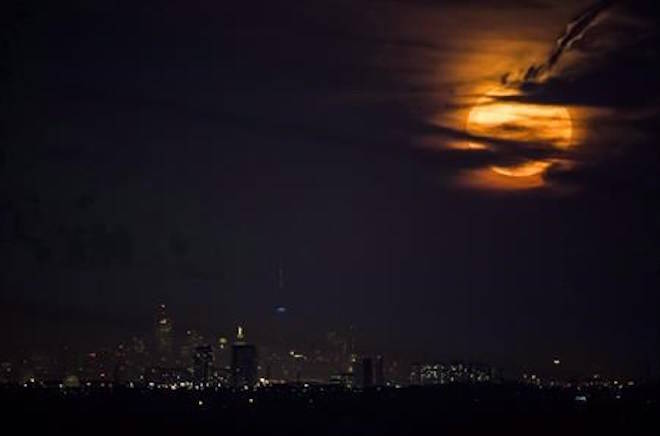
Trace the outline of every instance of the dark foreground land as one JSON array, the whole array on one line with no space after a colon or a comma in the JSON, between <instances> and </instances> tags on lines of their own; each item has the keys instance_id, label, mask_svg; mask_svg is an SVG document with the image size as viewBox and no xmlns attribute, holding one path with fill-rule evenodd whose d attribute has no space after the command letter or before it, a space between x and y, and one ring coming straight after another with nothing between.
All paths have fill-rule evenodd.
<instances>
[{"instance_id":1,"label":"dark foreground land","mask_svg":"<svg viewBox=\"0 0 660 436\"><path fill-rule=\"evenodd\" d=\"M261 435L494 435L607 435L660 435L659 391L657 386L642 386L620 393L609 391L589 392L586 401L576 398L576 391L547 389L515 385L491 385L487 386L444 386L436 388L376 388L358 392L329 387L275 387L253 391L209 390L179 390L173 391L125 388L72 390L37 388L5 387L0 390L3 434L130 435Z\"/></svg>"}]
</instances>

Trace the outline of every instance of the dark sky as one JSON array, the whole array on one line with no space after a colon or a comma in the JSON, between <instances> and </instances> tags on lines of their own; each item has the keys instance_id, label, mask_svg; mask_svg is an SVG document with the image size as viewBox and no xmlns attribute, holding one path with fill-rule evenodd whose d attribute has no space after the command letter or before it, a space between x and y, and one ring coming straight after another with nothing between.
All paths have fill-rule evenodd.
<instances>
[{"instance_id":1,"label":"dark sky","mask_svg":"<svg viewBox=\"0 0 660 436\"><path fill-rule=\"evenodd\" d=\"M557 355L572 369L641 375L659 366L660 215L658 211L659 152L658 21L651 1L606 2L514 1L271 1L168 1L11 1L0 10L3 27L1 185L0 231L3 263L0 296L0 355L67 342L92 348L150 328L157 303L167 302L177 327L227 334L240 321L256 342L269 340L276 305L286 306L291 343L302 343L354 323L362 349L437 357L479 359L505 366L546 365ZM571 112L574 140L567 150L510 136L482 137L484 151L453 145L474 139L463 121L477 100L495 86L506 86L515 93L498 97L506 104L557 105ZM500 185L490 167L515 164L529 159L553 163L531 186ZM595 5L597 10L556 60L552 55L569 22ZM278 290L278 268L284 272L284 287Z\"/></svg>"}]
</instances>

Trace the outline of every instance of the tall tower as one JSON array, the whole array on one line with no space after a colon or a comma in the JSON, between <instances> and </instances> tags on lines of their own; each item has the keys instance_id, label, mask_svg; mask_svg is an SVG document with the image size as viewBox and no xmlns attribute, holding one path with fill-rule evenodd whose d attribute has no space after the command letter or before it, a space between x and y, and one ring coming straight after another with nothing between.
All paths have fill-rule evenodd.
<instances>
[{"instance_id":1,"label":"tall tower","mask_svg":"<svg viewBox=\"0 0 660 436\"><path fill-rule=\"evenodd\" d=\"M262 357L264 363L267 369L266 374L266 378L271 379L272 377L286 379L289 375L289 360L288 352L291 348L290 337L287 342L287 335L289 320L288 309L285 304L288 300L285 293L285 273L282 259L280 258L277 263L276 272L273 285L275 298L274 300L275 306L272 315L272 326L270 330L269 352Z\"/></svg>"},{"instance_id":2,"label":"tall tower","mask_svg":"<svg viewBox=\"0 0 660 436\"><path fill-rule=\"evenodd\" d=\"M172 357L173 339L173 328L171 319L167 315L165 304L160 304L158 308L155 330L157 351L158 351L158 357L161 362L167 362Z\"/></svg>"},{"instance_id":3,"label":"tall tower","mask_svg":"<svg viewBox=\"0 0 660 436\"><path fill-rule=\"evenodd\" d=\"M253 387L257 382L257 351L255 346L246 342L244 332L242 326L238 326L236 339L232 347L231 369L232 383L235 387L241 387L246 386Z\"/></svg>"},{"instance_id":4,"label":"tall tower","mask_svg":"<svg viewBox=\"0 0 660 436\"><path fill-rule=\"evenodd\" d=\"M349 373L353 373L357 362L357 356L355 344L354 330L354 326L351 324L349 328L348 338L346 346L346 362L347 368Z\"/></svg>"}]
</instances>

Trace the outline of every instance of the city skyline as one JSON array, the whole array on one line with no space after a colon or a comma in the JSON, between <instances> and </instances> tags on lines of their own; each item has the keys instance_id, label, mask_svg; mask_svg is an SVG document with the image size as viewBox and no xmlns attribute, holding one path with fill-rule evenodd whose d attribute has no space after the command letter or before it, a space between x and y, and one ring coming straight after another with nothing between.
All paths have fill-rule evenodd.
<instances>
[{"instance_id":1,"label":"city skyline","mask_svg":"<svg viewBox=\"0 0 660 436\"><path fill-rule=\"evenodd\" d=\"M163 350L169 334L229 335L237 325L245 326L256 345L311 349L354 326L356 347L365 354L403 360L487 362L498 368L552 370L556 358L567 372L649 378L660 377L660 209L659 204L660 24L654 1L473 0L337 0L225 2L171 0L106 2L11 0L4 16L3 37L8 52L2 104L5 123L0 151L0 242L4 260L0 277L0 362L41 350L110 348L150 330L157 304L166 304L173 322L162 326Z\"/></svg>"},{"instance_id":2,"label":"city skyline","mask_svg":"<svg viewBox=\"0 0 660 436\"><path fill-rule=\"evenodd\" d=\"M117 344L101 343L86 349L77 349L66 345L44 350L24 350L2 361L4 382L29 383L56 383L76 377L85 382L145 385L148 380L169 380L175 373L177 382L199 382L200 378L220 387L254 386L259 383L298 383L337 384L355 387L485 382L518 382L534 384L566 385L591 382L610 384L619 379L621 384L647 382L653 379L650 365L646 374L611 373L601 366L593 365L588 371L575 369L558 355L548 354L545 364L522 363L506 367L494 362L468 356L448 356L426 351L413 354L402 352L386 352L360 347L359 331L352 325L320 335L311 343L293 343L286 340L283 332L274 332L269 341L247 338L245 326L236 325L233 334L213 333L191 329L184 325L177 326L176 319L163 303L155 305L150 331L141 331ZM250 375L237 375L236 370L246 365Z\"/></svg>"}]
</instances>

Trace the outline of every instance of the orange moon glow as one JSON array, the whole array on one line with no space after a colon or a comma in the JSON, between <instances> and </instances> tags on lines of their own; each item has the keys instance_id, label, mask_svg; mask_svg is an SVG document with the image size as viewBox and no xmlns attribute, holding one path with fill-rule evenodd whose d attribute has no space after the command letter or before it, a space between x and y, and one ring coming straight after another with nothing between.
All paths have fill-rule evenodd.
<instances>
[{"instance_id":1,"label":"orange moon glow","mask_svg":"<svg viewBox=\"0 0 660 436\"><path fill-rule=\"evenodd\" d=\"M466 125L466 131L475 138L484 137L486 143L489 138L533 144L547 144L560 149L568 148L571 144L572 130L572 122L569 112L565 107L559 106L519 103L498 100L497 97L512 95L508 90L493 90L481 98L468 114ZM544 160L529 160L520 164L509 166L495 166L489 167L492 171L502 176L521 178L541 175L551 166L551 162ZM480 149L488 148L487 144L474 139L468 143L469 148Z\"/></svg>"}]
</instances>

